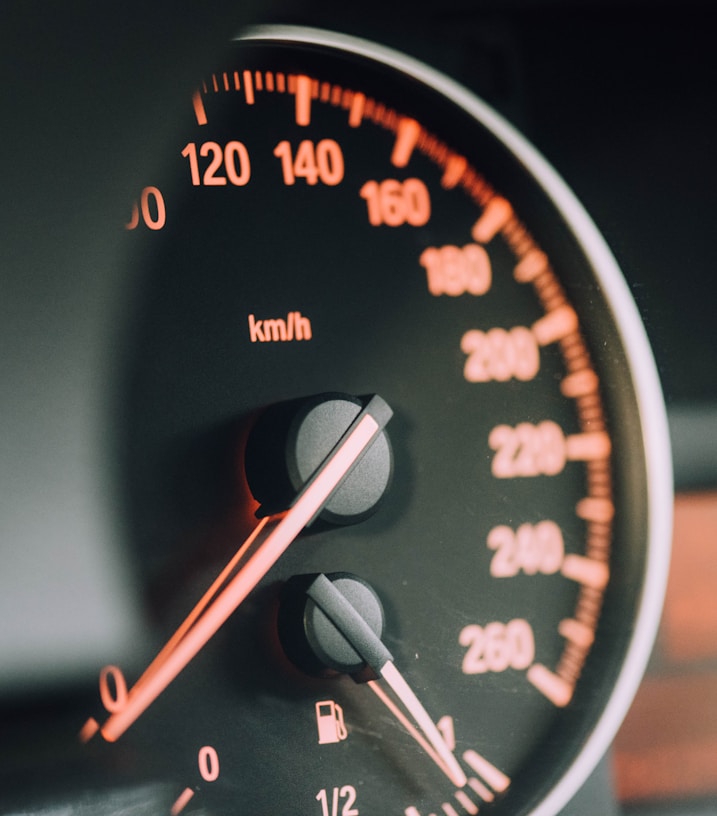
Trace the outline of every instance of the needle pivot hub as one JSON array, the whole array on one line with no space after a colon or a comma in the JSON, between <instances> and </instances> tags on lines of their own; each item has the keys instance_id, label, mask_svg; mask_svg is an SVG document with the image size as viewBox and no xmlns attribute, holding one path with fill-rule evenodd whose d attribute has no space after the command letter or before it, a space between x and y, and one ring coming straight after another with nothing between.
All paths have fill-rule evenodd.
<instances>
[{"instance_id":1,"label":"needle pivot hub","mask_svg":"<svg viewBox=\"0 0 717 816\"><path fill-rule=\"evenodd\" d=\"M285 510L325 460L369 401L347 394L330 392L302 399L278 403L267 408L257 420L248 438L245 457L245 471L250 490L261 506L257 515L266 516ZM353 467L322 509L319 518L332 524L346 525L362 521L375 511L390 482L393 468L393 457L389 439L384 428Z\"/></svg>"},{"instance_id":2,"label":"needle pivot hub","mask_svg":"<svg viewBox=\"0 0 717 816\"><path fill-rule=\"evenodd\" d=\"M278 621L280 641L289 659L301 670L313 676L333 676L339 673L351 674L356 679L362 681L377 678L380 668L393 658L381 640L385 623L385 615L380 599L372 587L362 578L346 571L327 574L315 574L295 576L287 581L282 592Z\"/></svg>"}]
</instances>

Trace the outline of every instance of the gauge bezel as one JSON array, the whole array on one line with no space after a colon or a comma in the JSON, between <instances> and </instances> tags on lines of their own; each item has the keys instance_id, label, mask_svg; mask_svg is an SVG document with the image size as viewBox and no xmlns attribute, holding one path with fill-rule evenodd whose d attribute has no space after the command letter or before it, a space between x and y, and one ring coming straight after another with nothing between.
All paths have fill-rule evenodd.
<instances>
[{"instance_id":1,"label":"gauge bezel","mask_svg":"<svg viewBox=\"0 0 717 816\"><path fill-rule=\"evenodd\" d=\"M475 119L501 142L534 178L559 212L592 268L619 334L634 388L644 449L647 490L647 552L645 578L630 642L612 692L591 734L562 777L537 807L531 812L531 816L553 816L565 806L585 782L609 747L634 697L647 664L657 632L667 579L670 557L673 495L671 453L666 413L656 365L639 312L613 254L585 209L553 167L509 122L465 87L438 71L404 54L361 38L315 28L286 25L261 25L242 30L235 40L316 45L345 52L383 64L401 72L443 95Z\"/></svg>"}]
</instances>

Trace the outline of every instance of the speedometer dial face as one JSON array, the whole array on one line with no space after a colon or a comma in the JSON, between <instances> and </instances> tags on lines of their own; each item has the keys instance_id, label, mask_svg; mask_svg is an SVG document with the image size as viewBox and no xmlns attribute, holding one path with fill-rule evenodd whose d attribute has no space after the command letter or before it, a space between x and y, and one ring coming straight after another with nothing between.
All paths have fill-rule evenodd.
<instances>
[{"instance_id":1,"label":"speedometer dial face","mask_svg":"<svg viewBox=\"0 0 717 816\"><path fill-rule=\"evenodd\" d=\"M444 77L399 55L358 41L309 30L269 29L243 37L187 103L188 124L132 208L127 237L140 275L140 295L122 390L121 440L129 536L157 623L157 658L143 666L102 668L98 708L82 727L87 753L117 780L161 779L168 812L320 816L555 813L578 787L609 742L636 684L654 633L666 563L669 458L653 364L626 289L592 224L545 163L495 114Z\"/></svg>"}]
</instances>

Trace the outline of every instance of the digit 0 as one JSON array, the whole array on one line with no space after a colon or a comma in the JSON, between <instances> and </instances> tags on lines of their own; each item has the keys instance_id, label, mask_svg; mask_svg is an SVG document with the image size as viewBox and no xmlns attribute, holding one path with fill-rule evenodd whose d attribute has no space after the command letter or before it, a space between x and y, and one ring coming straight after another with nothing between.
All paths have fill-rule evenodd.
<instances>
[{"instance_id":1,"label":"digit 0","mask_svg":"<svg viewBox=\"0 0 717 816\"><path fill-rule=\"evenodd\" d=\"M102 668L100 672L99 681L100 698L105 709L110 713L114 713L123 709L126 703L127 697L127 686L126 681L122 672L117 666L109 665Z\"/></svg>"},{"instance_id":2,"label":"digit 0","mask_svg":"<svg viewBox=\"0 0 717 816\"><path fill-rule=\"evenodd\" d=\"M214 747L208 745L202 747L198 754L198 765L200 774L203 780L207 782L212 782L218 779L220 772L220 766L217 752Z\"/></svg>"},{"instance_id":3,"label":"digit 0","mask_svg":"<svg viewBox=\"0 0 717 816\"><path fill-rule=\"evenodd\" d=\"M160 230L166 225L166 209L163 197L159 189L154 186L148 186L142 190L139 203L133 201L130 219L124 226L129 231L134 230L139 226L140 220L151 230L155 231Z\"/></svg>"}]
</instances>

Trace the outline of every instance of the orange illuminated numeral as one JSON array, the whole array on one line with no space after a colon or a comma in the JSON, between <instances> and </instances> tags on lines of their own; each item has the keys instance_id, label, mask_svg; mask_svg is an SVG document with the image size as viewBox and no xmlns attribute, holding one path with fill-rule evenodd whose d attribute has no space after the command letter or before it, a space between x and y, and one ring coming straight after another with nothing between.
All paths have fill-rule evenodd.
<instances>
[{"instance_id":1,"label":"orange illuminated numeral","mask_svg":"<svg viewBox=\"0 0 717 816\"><path fill-rule=\"evenodd\" d=\"M417 178L410 178L403 181L389 179L379 182L372 180L365 182L360 191L360 195L367 203L369 223L374 226L384 225L394 227L400 226L407 223L412 226L422 226L428 222L431 212L430 195L424 182Z\"/></svg>"},{"instance_id":2,"label":"orange illuminated numeral","mask_svg":"<svg viewBox=\"0 0 717 816\"><path fill-rule=\"evenodd\" d=\"M117 666L109 665L102 668L100 672L99 681L100 698L105 709L110 713L114 713L123 709L126 703L128 694L126 681L122 672Z\"/></svg>"},{"instance_id":3,"label":"orange illuminated numeral","mask_svg":"<svg viewBox=\"0 0 717 816\"><path fill-rule=\"evenodd\" d=\"M490 381L505 382L513 378L522 381L532 380L538 373L540 366L540 357L538 345L532 332L527 327L515 327L509 330L495 328L485 332L478 330L471 330L465 333L461 340L461 350L468 356L464 366L464 378L470 382L486 382Z\"/></svg>"},{"instance_id":4,"label":"orange illuminated numeral","mask_svg":"<svg viewBox=\"0 0 717 816\"><path fill-rule=\"evenodd\" d=\"M520 423L515 427L501 425L494 427L489 436L489 446L496 452L492 464L492 474L498 478L532 477L542 475L552 476L562 472L567 459L566 440L563 431L555 422L547 420L535 425L528 423Z\"/></svg>"},{"instance_id":5,"label":"orange illuminated numeral","mask_svg":"<svg viewBox=\"0 0 717 816\"><path fill-rule=\"evenodd\" d=\"M274 150L274 155L281 160L282 171L284 183L289 186L294 185L297 178L303 178L310 185L316 185L319 181L328 186L336 186L344 179L344 160L342 151L337 142L331 139L324 139L315 144L310 140L301 141L293 157L291 144L286 140L281 141Z\"/></svg>"},{"instance_id":6,"label":"orange illuminated numeral","mask_svg":"<svg viewBox=\"0 0 717 816\"><path fill-rule=\"evenodd\" d=\"M449 715L445 715L436 722L436 725L441 735L449 750L455 751L456 745L454 719Z\"/></svg>"},{"instance_id":7,"label":"orange illuminated numeral","mask_svg":"<svg viewBox=\"0 0 717 816\"><path fill-rule=\"evenodd\" d=\"M217 752L212 746L207 745L202 747L198 754L198 766L201 777L207 782L212 782L218 779L220 772L219 760Z\"/></svg>"},{"instance_id":8,"label":"orange illuminated numeral","mask_svg":"<svg viewBox=\"0 0 717 816\"><path fill-rule=\"evenodd\" d=\"M216 142L210 141L200 144L198 151L196 143L189 142L180 154L189 160L191 181L194 186L226 186L228 182L235 186L244 186L249 182L251 175L251 166L248 152L244 144L238 141L230 141L223 147ZM202 158L209 158L209 163L202 174L199 167L198 156Z\"/></svg>"},{"instance_id":9,"label":"orange illuminated numeral","mask_svg":"<svg viewBox=\"0 0 717 816\"><path fill-rule=\"evenodd\" d=\"M464 674L480 674L490 672L503 672L510 668L521 670L528 668L533 662L535 655L534 635L531 625L524 619L518 618L510 621L506 624L499 622L491 622L484 627L474 624L468 625L461 630L459 637L459 645L468 648L462 662L462 670Z\"/></svg>"},{"instance_id":10,"label":"orange illuminated numeral","mask_svg":"<svg viewBox=\"0 0 717 816\"><path fill-rule=\"evenodd\" d=\"M527 523L520 525L516 531L505 525L494 527L490 532L487 539L488 548L495 551L490 566L490 574L494 577L514 577L521 571L527 575L546 574L554 574L561 568L564 556L564 542L562 532L556 523L546 519L534 525Z\"/></svg>"},{"instance_id":11,"label":"orange illuminated numeral","mask_svg":"<svg viewBox=\"0 0 717 816\"><path fill-rule=\"evenodd\" d=\"M426 270L429 293L436 296L445 295L456 297L466 293L478 296L488 293L492 283L492 271L490 259L485 248L477 244L469 244L463 247L448 245L440 247L430 247L424 250L419 258L419 262Z\"/></svg>"},{"instance_id":12,"label":"orange illuminated numeral","mask_svg":"<svg viewBox=\"0 0 717 816\"><path fill-rule=\"evenodd\" d=\"M206 142L201 145L199 153L203 157L207 157L211 156L210 162L204 174L203 183L206 186L224 186L228 183L226 177L221 176L217 176L217 172L221 169L223 160L223 152L221 146L215 142ZM192 172L194 185L199 183L194 181L194 173Z\"/></svg>"},{"instance_id":13,"label":"orange illuminated numeral","mask_svg":"<svg viewBox=\"0 0 717 816\"><path fill-rule=\"evenodd\" d=\"M132 206L130 221L125 224L125 229L134 230L140 225L140 219L149 229L154 231L162 229L166 222L166 209L164 199L158 188L153 186L148 186L143 189L140 196L139 204L135 201Z\"/></svg>"},{"instance_id":14,"label":"orange illuminated numeral","mask_svg":"<svg viewBox=\"0 0 717 816\"><path fill-rule=\"evenodd\" d=\"M125 229L130 231L136 229L139 224L140 215L139 212L139 206L135 200L132 204L130 220L125 223Z\"/></svg>"},{"instance_id":15,"label":"orange illuminated numeral","mask_svg":"<svg viewBox=\"0 0 717 816\"><path fill-rule=\"evenodd\" d=\"M351 785L345 785L340 788L334 787L331 792L331 801L329 801L329 791L326 789L321 789L315 798L321 805L322 816L354 816L358 816L359 810L353 806L356 804L357 793L356 788Z\"/></svg>"},{"instance_id":16,"label":"orange illuminated numeral","mask_svg":"<svg viewBox=\"0 0 717 816\"><path fill-rule=\"evenodd\" d=\"M227 176L231 184L235 186L243 186L247 184L250 178L251 173L250 162L248 152L244 144L238 141L229 141L225 147L224 152L224 163Z\"/></svg>"}]
</instances>

